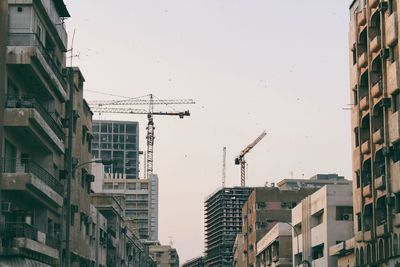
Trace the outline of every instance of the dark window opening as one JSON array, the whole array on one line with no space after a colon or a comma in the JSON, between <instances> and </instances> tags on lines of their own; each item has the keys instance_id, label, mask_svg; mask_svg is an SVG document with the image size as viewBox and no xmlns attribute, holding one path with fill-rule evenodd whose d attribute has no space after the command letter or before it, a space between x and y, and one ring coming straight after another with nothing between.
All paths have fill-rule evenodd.
<instances>
[{"instance_id":1,"label":"dark window opening","mask_svg":"<svg viewBox=\"0 0 400 267\"><path fill-rule=\"evenodd\" d=\"M318 245L312 248L312 260L314 260L324 257L324 253L323 252L324 248L324 244L319 244L321 245Z\"/></svg>"}]
</instances>

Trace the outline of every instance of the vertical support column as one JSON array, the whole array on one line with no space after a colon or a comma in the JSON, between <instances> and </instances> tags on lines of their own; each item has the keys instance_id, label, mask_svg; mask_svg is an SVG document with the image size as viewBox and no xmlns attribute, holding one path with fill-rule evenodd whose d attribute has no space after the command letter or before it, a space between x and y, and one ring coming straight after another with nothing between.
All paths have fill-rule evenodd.
<instances>
[{"instance_id":1,"label":"vertical support column","mask_svg":"<svg viewBox=\"0 0 400 267\"><path fill-rule=\"evenodd\" d=\"M73 115L74 91L74 83L73 76L74 78L73 67L68 68L69 94L68 107L67 111L68 125L68 143L67 164L67 169L68 177L67 175L66 202L66 220L65 224L66 230L65 251L66 253L65 258L65 262L64 266L70 267L70 249L71 215L71 185L73 174L72 158L73 152L73 129L74 119Z\"/></svg>"},{"instance_id":2,"label":"vertical support column","mask_svg":"<svg viewBox=\"0 0 400 267\"><path fill-rule=\"evenodd\" d=\"M3 157L3 153L4 131L4 119L5 99L7 84L7 76L6 55L8 27L8 0L0 0L0 161ZM3 217L1 211L2 207L2 203L1 188L0 189L0 226L3 222ZM3 163L1 160L0 165L0 179L3 168Z\"/></svg>"}]
</instances>

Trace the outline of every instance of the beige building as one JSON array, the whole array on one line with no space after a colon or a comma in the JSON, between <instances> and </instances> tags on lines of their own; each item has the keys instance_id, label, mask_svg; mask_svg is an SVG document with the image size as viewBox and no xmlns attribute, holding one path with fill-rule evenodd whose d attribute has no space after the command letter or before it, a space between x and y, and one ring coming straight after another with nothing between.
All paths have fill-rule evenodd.
<instances>
[{"instance_id":1,"label":"beige building","mask_svg":"<svg viewBox=\"0 0 400 267\"><path fill-rule=\"evenodd\" d=\"M100 192L112 194L124 194L126 205L124 211L125 218L126 217L134 220L134 225L133 226L139 235L141 240L148 242L158 242L158 178L157 174L152 174L149 179L127 179L120 175L105 174L103 165L95 164L95 182L93 186L94 192Z\"/></svg>"},{"instance_id":2,"label":"beige building","mask_svg":"<svg viewBox=\"0 0 400 267\"><path fill-rule=\"evenodd\" d=\"M354 209L355 251L357 265L386 264L391 266L400 261L399 235L400 231L400 131L399 123L400 119L399 107L400 103L399 41L398 37L400 2L396 0L385 1L373 0L364 1L354 0L350 7L349 40L350 92L353 106L351 114L352 136Z\"/></svg>"},{"instance_id":3,"label":"beige building","mask_svg":"<svg viewBox=\"0 0 400 267\"><path fill-rule=\"evenodd\" d=\"M315 267L332 267L337 266L337 258L329 256L329 248L333 245L353 237L353 219L352 196L352 185L350 183L346 185L327 185L317 191L303 200L297 206L292 209L292 224L294 227L292 243L293 251L293 261L295 266L299 265L305 260Z\"/></svg>"},{"instance_id":4,"label":"beige building","mask_svg":"<svg viewBox=\"0 0 400 267\"><path fill-rule=\"evenodd\" d=\"M176 249L168 245L158 245L156 246L150 246L149 249L149 253L155 262L158 267L179 267L179 257L177 252Z\"/></svg>"},{"instance_id":5,"label":"beige building","mask_svg":"<svg viewBox=\"0 0 400 267\"><path fill-rule=\"evenodd\" d=\"M262 239L257 243L257 254L256 267L263 267L268 266L275 267L279 266L284 267L289 267L293 266L292 263L292 226L288 223L277 223L270 231L266 233Z\"/></svg>"},{"instance_id":6,"label":"beige building","mask_svg":"<svg viewBox=\"0 0 400 267\"><path fill-rule=\"evenodd\" d=\"M354 249L355 251L355 240L356 239L352 238L345 241L343 241L337 244L330 247L329 250L329 255L337 258L337 267L341 267L356 266Z\"/></svg>"},{"instance_id":7,"label":"beige building","mask_svg":"<svg viewBox=\"0 0 400 267\"><path fill-rule=\"evenodd\" d=\"M252 267L256 267L257 242L278 222L291 222L291 209L297 205L302 199L316 191L316 189L312 188L293 190L281 190L277 187L258 187L260 188L255 188L244 205L242 211L242 231L244 238L244 266Z\"/></svg>"},{"instance_id":8,"label":"beige building","mask_svg":"<svg viewBox=\"0 0 400 267\"><path fill-rule=\"evenodd\" d=\"M243 234L237 234L236 237L233 247L233 267L242 267L245 265L244 248L244 239Z\"/></svg>"}]
</instances>

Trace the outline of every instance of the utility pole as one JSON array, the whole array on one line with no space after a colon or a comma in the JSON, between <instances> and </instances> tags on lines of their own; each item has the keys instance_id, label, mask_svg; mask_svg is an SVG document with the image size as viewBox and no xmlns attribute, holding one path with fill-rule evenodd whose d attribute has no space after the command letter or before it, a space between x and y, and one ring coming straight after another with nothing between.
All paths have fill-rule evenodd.
<instances>
[{"instance_id":1,"label":"utility pole","mask_svg":"<svg viewBox=\"0 0 400 267\"><path fill-rule=\"evenodd\" d=\"M67 173L66 204L66 217L65 228L66 226L65 232L66 236L65 237L65 249L66 253L65 258L65 267L70 267L70 243L71 221L71 184L74 170L73 169L72 159L73 151L73 127L74 121L73 114L74 92L74 82L73 78L74 78L73 68L71 66L68 70L69 98L67 107L68 129L68 139L67 162Z\"/></svg>"},{"instance_id":2,"label":"utility pole","mask_svg":"<svg viewBox=\"0 0 400 267\"><path fill-rule=\"evenodd\" d=\"M8 0L0 0L0 161L1 159L0 166L0 178L3 171L4 160L2 160L4 153L3 154L4 131L4 120L5 98L7 86L7 75L6 56L8 29ZM3 218L1 214L2 205L2 201L1 188L0 189L0 227L3 223Z\"/></svg>"}]
</instances>

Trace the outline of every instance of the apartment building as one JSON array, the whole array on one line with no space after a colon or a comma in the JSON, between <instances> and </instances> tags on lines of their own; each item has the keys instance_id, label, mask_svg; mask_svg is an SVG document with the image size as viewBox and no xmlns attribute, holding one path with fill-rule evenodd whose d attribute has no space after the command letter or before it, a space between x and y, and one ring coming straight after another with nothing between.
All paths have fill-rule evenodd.
<instances>
[{"instance_id":1,"label":"apartment building","mask_svg":"<svg viewBox=\"0 0 400 267\"><path fill-rule=\"evenodd\" d=\"M67 83L65 75L65 53L67 49L67 37L63 21L69 14L63 1L17 1L7 1L1 1L2 13L8 20L7 30L2 29L2 36L6 35L7 46L5 57L6 65L1 68L1 76L5 78L5 84L1 84L1 107L0 120L1 130L0 199L1 212L0 217L0 265L13 266L55 266L60 264L60 253L64 196L63 184L60 180L60 170L64 170L65 136L62 121L65 116L65 103L67 99Z\"/></svg>"},{"instance_id":2,"label":"apartment building","mask_svg":"<svg viewBox=\"0 0 400 267\"><path fill-rule=\"evenodd\" d=\"M139 179L139 126L138 122L124 121L117 121L95 120L93 123L94 138L92 152L94 158L108 159L112 159L117 162L105 168L105 172L122 176L127 179Z\"/></svg>"},{"instance_id":3,"label":"apartment building","mask_svg":"<svg viewBox=\"0 0 400 267\"><path fill-rule=\"evenodd\" d=\"M241 233L242 221L242 208L253 188L241 187L220 188L205 199L205 260L206 266L231 267L233 263L233 246L237 234Z\"/></svg>"},{"instance_id":4,"label":"apartment building","mask_svg":"<svg viewBox=\"0 0 400 267\"><path fill-rule=\"evenodd\" d=\"M134 223L134 227L139 235L141 240L146 243L158 241L158 178L157 174L153 174L147 179L125 179L118 175L106 174L104 172L104 167L99 164L94 164L95 181L93 187L94 192L98 193L121 194L125 196L126 205L124 211L124 215L128 218L133 219Z\"/></svg>"},{"instance_id":5,"label":"apartment building","mask_svg":"<svg viewBox=\"0 0 400 267\"><path fill-rule=\"evenodd\" d=\"M236 237L233 247L233 267L242 267L245 265L244 248L244 239L243 234L239 233L241 234L237 234Z\"/></svg>"},{"instance_id":6,"label":"apartment building","mask_svg":"<svg viewBox=\"0 0 400 267\"><path fill-rule=\"evenodd\" d=\"M391 266L400 260L399 238L400 230L400 132L399 124L400 118L399 106L400 102L399 45L398 31L400 2L393 0L384 1L374 0L354 0L350 6L349 39L350 91L353 106L351 111L353 167L353 190L354 214L355 222L354 227L356 244L355 251L357 265L366 265L387 264Z\"/></svg>"},{"instance_id":7,"label":"apartment building","mask_svg":"<svg viewBox=\"0 0 400 267\"><path fill-rule=\"evenodd\" d=\"M201 257L197 257L189 260L182 264L182 267L205 267L204 256L199 256Z\"/></svg>"},{"instance_id":8,"label":"apartment building","mask_svg":"<svg viewBox=\"0 0 400 267\"><path fill-rule=\"evenodd\" d=\"M317 190L316 188L304 188L293 190L281 190L277 187L259 187L254 189L243 206L242 213L242 231L244 238L244 266L249 267L256 267L257 243L277 222L291 222L291 209L297 205L300 201Z\"/></svg>"},{"instance_id":9,"label":"apartment building","mask_svg":"<svg viewBox=\"0 0 400 267\"><path fill-rule=\"evenodd\" d=\"M150 246L149 249L149 253L153 259L156 263L158 267L179 267L179 257L177 252L176 249L168 245L158 245L154 246Z\"/></svg>"},{"instance_id":10,"label":"apartment building","mask_svg":"<svg viewBox=\"0 0 400 267\"><path fill-rule=\"evenodd\" d=\"M283 267L289 267L293 266L292 259L292 228L290 224L286 223L277 223L273 228L264 235L257 244L257 253L256 266L259 267L269 266L274 267L280 266Z\"/></svg>"},{"instance_id":11,"label":"apartment building","mask_svg":"<svg viewBox=\"0 0 400 267\"><path fill-rule=\"evenodd\" d=\"M354 234L353 229L352 186L350 182L348 185L326 185L311 195L305 198L297 206L292 209L292 224L294 228L292 241L293 253L293 261L295 266L301 265L303 261L309 262L312 266L319 267L324 267L337 266L337 258L329 256L329 248L336 244L351 238Z\"/></svg>"},{"instance_id":12,"label":"apartment building","mask_svg":"<svg viewBox=\"0 0 400 267\"><path fill-rule=\"evenodd\" d=\"M125 199L125 195L99 193L101 194L91 194L91 200L96 209L107 219L107 231L104 236L100 236L100 244L106 247L106 266L109 267L137 266L156 266L154 261L150 258L148 250L140 241L140 240L133 228L133 222L124 218Z\"/></svg>"},{"instance_id":13,"label":"apartment building","mask_svg":"<svg viewBox=\"0 0 400 267\"><path fill-rule=\"evenodd\" d=\"M284 179L278 182L276 186L281 190L294 190L302 188L320 188L328 184L348 184L348 180L345 180L344 176L340 176L337 174L317 174L307 179Z\"/></svg>"},{"instance_id":14,"label":"apartment building","mask_svg":"<svg viewBox=\"0 0 400 267\"><path fill-rule=\"evenodd\" d=\"M337 267L341 267L356 266L355 257L355 242L356 244L354 237L352 238L338 243L338 244L334 245L329 248L329 256L332 256L337 258Z\"/></svg>"}]
</instances>

